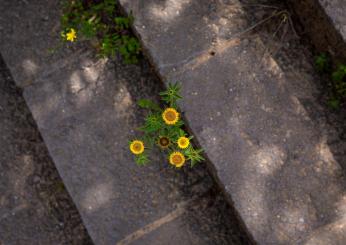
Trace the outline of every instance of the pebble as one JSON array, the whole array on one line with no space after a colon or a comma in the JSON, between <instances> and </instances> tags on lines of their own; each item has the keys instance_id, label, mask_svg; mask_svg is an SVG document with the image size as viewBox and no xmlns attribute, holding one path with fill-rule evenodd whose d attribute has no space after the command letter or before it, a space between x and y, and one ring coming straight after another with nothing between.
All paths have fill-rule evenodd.
<instances>
[{"instance_id":1,"label":"pebble","mask_svg":"<svg viewBox=\"0 0 346 245\"><path fill-rule=\"evenodd\" d=\"M34 176L33 181L33 183L37 183L40 182L40 177L38 176Z\"/></svg>"},{"instance_id":2,"label":"pebble","mask_svg":"<svg viewBox=\"0 0 346 245\"><path fill-rule=\"evenodd\" d=\"M245 39L241 42L246 46L249 44L249 40L247 39Z\"/></svg>"}]
</instances>

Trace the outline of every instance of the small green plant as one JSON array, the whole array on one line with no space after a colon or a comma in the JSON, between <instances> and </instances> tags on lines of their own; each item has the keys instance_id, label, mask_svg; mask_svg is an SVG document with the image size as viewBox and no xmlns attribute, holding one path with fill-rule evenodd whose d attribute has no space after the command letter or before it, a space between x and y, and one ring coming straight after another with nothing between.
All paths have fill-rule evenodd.
<instances>
[{"instance_id":1,"label":"small green plant","mask_svg":"<svg viewBox=\"0 0 346 245\"><path fill-rule=\"evenodd\" d=\"M326 74L330 77L329 88L329 99L327 103L330 108L334 109L339 109L341 105L346 99L346 65L340 64L334 69L332 69L333 66L330 58L327 54L323 53L315 57L315 66L318 72Z\"/></svg>"},{"instance_id":2,"label":"small green plant","mask_svg":"<svg viewBox=\"0 0 346 245\"><path fill-rule=\"evenodd\" d=\"M330 64L331 64L329 56L325 53L323 53L315 57L315 66L318 72L322 72L321 73L330 71Z\"/></svg>"},{"instance_id":3,"label":"small green plant","mask_svg":"<svg viewBox=\"0 0 346 245\"><path fill-rule=\"evenodd\" d=\"M138 57L141 50L139 42L130 32L130 27L133 21L133 16L128 17L120 16L117 6L116 0L102 0L98 1L94 0L87 1L81 0L65 0L63 7L63 14L61 18L61 24L62 28L61 35L63 40L66 41L74 42L78 40L92 40L102 57L113 57L117 54L120 54L123 58L125 63L130 64L138 62Z\"/></svg>"},{"instance_id":4,"label":"small green plant","mask_svg":"<svg viewBox=\"0 0 346 245\"><path fill-rule=\"evenodd\" d=\"M148 99L142 99L138 101L138 105L142 108L149 110L149 112L145 120L144 125L138 129L144 133L143 138L130 141L129 144L130 151L134 154L136 163L139 165L144 165L150 161L147 151L156 146L163 151L167 152L168 156L168 162L175 167L179 168L185 165L186 161L190 161L191 167L205 159L201 156L202 149L194 148L191 143L192 136L189 136L182 128L184 124L178 111L177 104L177 100L182 99L180 92L181 87L177 84L169 84L168 89L160 94L161 98L164 102L165 105L163 110L159 105Z\"/></svg>"}]
</instances>

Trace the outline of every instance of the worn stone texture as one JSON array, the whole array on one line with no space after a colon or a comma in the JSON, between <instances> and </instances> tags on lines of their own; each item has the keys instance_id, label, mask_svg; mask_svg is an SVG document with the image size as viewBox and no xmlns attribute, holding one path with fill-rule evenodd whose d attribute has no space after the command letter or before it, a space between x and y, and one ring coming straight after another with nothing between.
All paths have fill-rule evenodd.
<instances>
[{"instance_id":1,"label":"worn stone texture","mask_svg":"<svg viewBox=\"0 0 346 245\"><path fill-rule=\"evenodd\" d=\"M124 67L116 68L113 63L102 60L93 59L93 54L88 57L77 59L80 68L70 73L55 73L51 81L41 82L25 88L24 97L29 105L48 148L67 187L76 205L95 244L131 244L153 244L153 240L158 244L229 244L228 238L213 236L213 227L219 223L204 213L211 207L203 208L204 203L209 201L204 197L212 186L211 179L203 173L203 168L196 169L186 176L169 167L163 155L155 153L150 165L143 167L136 166L127 146L129 140L136 137L134 129L140 125L135 99L138 95L150 97L146 90L146 85L137 92L133 89L141 86L133 85L141 72L139 68L131 70L132 74L124 71ZM187 209L194 207L201 211L193 216ZM232 233L233 228L223 224L230 229L225 234ZM198 219L197 224L204 222L204 226L194 225ZM239 236L233 244L239 244Z\"/></svg>"},{"instance_id":2,"label":"worn stone texture","mask_svg":"<svg viewBox=\"0 0 346 245\"><path fill-rule=\"evenodd\" d=\"M321 5L324 9L326 13L332 21L334 25L334 29L335 27L341 34L345 42L346 42L346 14L345 16L346 10L346 2L342 0L319 0L319 1Z\"/></svg>"},{"instance_id":3,"label":"worn stone texture","mask_svg":"<svg viewBox=\"0 0 346 245\"><path fill-rule=\"evenodd\" d=\"M333 138L333 130L327 127L321 116L324 112L316 101L317 90L312 76L299 69L289 71L280 67L274 58L267 54L267 46L262 41L259 35L253 34L244 41L241 35L250 25L246 17L246 10L239 1L184 0L180 1L138 0L119 0L127 12L131 11L135 18L135 29L160 76L166 83L178 81L182 82L184 99L180 105L191 130L205 151L212 164L216 176L229 196L251 234L259 244L312 244L320 237L324 237L320 244L345 244L345 219L342 211L346 205L344 196L345 186L343 171L340 164L344 163L345 155L336 157L334 147L329 143Z\"/></svg>"},{"instance_id":4,"label":"worn stone texture","mask_svg":"<svg viewBox=\"0 0 346 245\"><path fill-rule=\"evenodd\" d=\"M80 55L83 51L80 45L71 45L70 49L63 49L62 41L60 43L60 13L59 2L53 1L47 1L42 5L42 1L34 0L24 1L1 1L0 10L2 14L0 17L0 42L1 52L7 64L11 69L14 79L19 87L23 87L38 81L38 76L49 78L52 72L58 71L74 60L76 54ZM35 43L37 47L34 47L29 43ZM20 51L21 57L19 62L18 56ZM30 36L25 34L30 32Z\"/></svg>"},{"instance_id":5,"label":"worn stone texture","mask_svg":"<svg viewBox=\"0 0 346 245\"><path fill-rule=\"evenodd\" d=\"M136 100L144 97L158 100L156 96L161 88L158 78L150 73L150 68L144 60L137 66L123 66L118 58L114 61L95 58L94 52L87 52L82 46L70 51L65 47L51 56L46 56L45 49L55 44L54 37L58 38L59 27L52 28L58 20L59 14L57 1L8 1L1 5L2 14L0 25L6 28L2 30L0 49L18 85L22 86L24 98L30 109L53 160L75 204L92 239L95 244L182 244L251 244L233 212L226 203L203 165L178 171L168 165L166 157L155 151L150 165L143 167L136 166L128 148L128 142L139 134L133 130L143 122L143 114L136 105ZM41 26L41 21L48 22Z\"/></svg>"}]
</instances>

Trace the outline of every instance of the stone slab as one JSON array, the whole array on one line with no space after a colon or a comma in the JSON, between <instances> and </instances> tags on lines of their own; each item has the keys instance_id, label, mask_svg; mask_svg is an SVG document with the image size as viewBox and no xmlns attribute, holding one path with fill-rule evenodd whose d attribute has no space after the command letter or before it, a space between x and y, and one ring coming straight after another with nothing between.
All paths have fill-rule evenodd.
<instances>
[{"instance_id":1,"label":"stone slab","mask_svg":"<svg viewBox=\"0 0 346 245\"><path fill-rule=\"evenodd\" d=\"M139 66L123 66L119 60L112 61L95 58L94 52L84 52L83 48L70 51L61 50L56 53L56 59L45 56L41 50L55 42L53 37L58 29L52 30L52 37L37 39L45 36L49 28L44 27L40 28L41 16L48 16L47 26L52 26L58 19L59 13L56 1L10 1L1 6L6 12L0 23L7 28L1 38L0 49L18 85L23 87L25 98L53 160L95 244L251 244L236 216L225 202L203 164L193 169L187 168L181 171L169 167L166 158L155 151L151 164L145 167L137 167L128 149L128 141L138 135L134 131L143 121L143 114L136 105L137 99L145 97L155 99L161 87L156 77L150 73L150 66L144 60ZM35 72L28 75L22 65L26 59L35 64ZM31 82L26 82L29 77Z\"/></svg>"},{"instance_id":2,"label":"stone slab","mask_svg":"<svg viewBox=\"0 0 346 245\"><path fill-rule=\"evenodd\" d=\"M321 5L324 9L326 13L334 24L334 28L340 33L343 38L343 39L346 43L346 18L345 14L346 10L346 2L341 0L334 0L330 1L324 0L319 0L319 1Z\"/></svg>"},{"instance_id":3,"label":"stone slab","mask_svg":"<svg viewBox=\"0 0 346 245\"><path fill-rule=\"evenodd\" d=\"M127 146L127 142L138 134L133 131L144 120L134 101L140 96L151 97L146 81L143 86L136 83L143 74L139 67L126 70L126 68L117 66L105 60L93 60L93 53L89 57L78 60L80 68L71 72L55 73L51 81L37 83L25 88L24 96L32 112L51 155L76 205L95 244L152 244L152 239L158 244L225 244L231 242L226 236L234 228L236 241L243 235L236 232L242 228L236 226L226 226L225 237L215 236L212 227L217 225L220 220L214 220L206 212L214 207L202 207L210 199L203 196L212 189L213 183L201 166L184 174L168 166L167 161L162 154L155 153L149 166L143 167L136 166ZM194 208L201 211L196 214L189 213L187 208ZM85 63L93 65L86 68ZM219 217L225 214L215 213ZM157 83L157 80L147 82Z\"/></svg>"},{"instance_id":4,"label":"stone slab","mask_svg":"<svg viewBox=\"0 0 346 245\"><path fill-rule=\"evenodd\" d=\"M211 168L252 235L259 244L313 244L319 235L318 229L334 233L334 239L331 244L345 244L345 238L336 234L344 232L345 222L342 211L344 207L345 179L340 164L345 163L345 154L336 156L337 149L330 143L334 138L335 132L327 126L323 116L324 111L317 101L317 88L312 76L299 68L290 71L292 58L286 67L282 67L272 56L267 54L268 48L259 35L252 33L244 40L241 35L247 28L251 27L246 14L246 9L240 1L184 0L180 1L140 0L120 0L125 11L132 12L135 18L134 28L154 66L165 83L178 81L182 82L184 99L180 105L191 130L205 151L212 164ZM309 62L304 55L295 59L304 64ZM326 241L330 238L324 233Z\"/></svg>"}]
</instances>

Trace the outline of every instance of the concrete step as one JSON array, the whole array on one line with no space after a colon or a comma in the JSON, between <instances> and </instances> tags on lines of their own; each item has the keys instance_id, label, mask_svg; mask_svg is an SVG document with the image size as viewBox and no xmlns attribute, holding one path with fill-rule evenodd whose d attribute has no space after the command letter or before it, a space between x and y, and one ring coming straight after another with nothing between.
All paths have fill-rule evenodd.
<instances>
[{"instance_id":1,"label":"concrete step","mask_svg":"<svg viewBox=\"0 0 346 245\"><path fill-rule=\"evenodd\" d=\"M216 177L243 220L248 230L259 244L314 244L315 240L322 244L345 244L345 178L344 174L346 145L338 130L327 121L329 111L320 104L317 78L312 65L311 52L294 39L295 35L289 15L280 5L256 4L236 0L228 1L192 0L173 1L147 0L120 0L125 11L131 12L135 18L134 28L157 72L164 82L181 81L185 100L180 104L190 128L209 158ZM262 27L258 23L271 23L271 27ZM253 21L252 17L258 17L257 21ZM343 121L341 128L345 126Z\"/></svg>"},{"instance_id":2,"label":"concrete step","mask_svg":"<svg viewBox=\"0 0 346 245\"><path fill-rule=\"evenodd\" d=\"M156 96L161 89L159 80L150 72L150 66L144 60L138 66L123 66L119 60L111 61L95 58L95 54L81 44L69 49L60 49L50 55L48 49L58 45L59 33L59 9L57 1L34 1L7 1L0 4L1 20L1 37L0 50L18 86L23 88L25 98L53 160L76 206L91 237L95 244L182 244L251 244L236 215L224 200L220 192L203 165L178 171L169 167L163 154L155 153L152 163L144 168L136 166L127 146L128 140L134 138L136 134L133 130L143 122L143 114L136 105L135 101L142 97L158 99Z\"/></svg>"}]
</instances>

